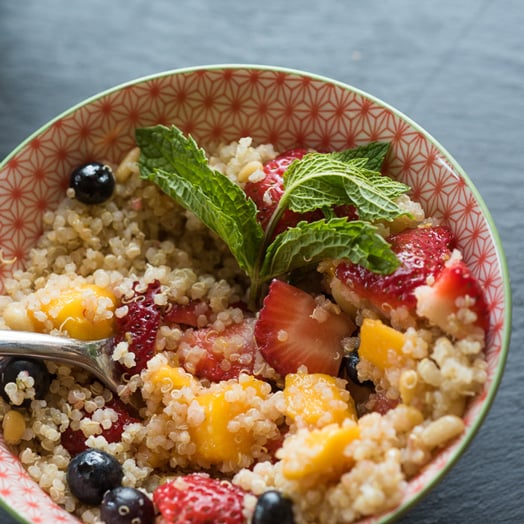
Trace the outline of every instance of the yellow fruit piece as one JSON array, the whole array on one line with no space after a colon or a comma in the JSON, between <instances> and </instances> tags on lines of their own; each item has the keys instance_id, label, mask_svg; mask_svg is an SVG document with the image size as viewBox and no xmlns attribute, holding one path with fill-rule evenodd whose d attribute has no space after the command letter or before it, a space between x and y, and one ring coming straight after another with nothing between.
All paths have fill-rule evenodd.
<instances>
[{"instance_id":1,"label":"yellow fruit piece","mask_svg":"<svg viewBox=\"0 0 524 524\"><path fill-rule=\"evenodd\" d=\"M251 449L256 440L256 435L249 429L244 427L234 428L228 428L228 424L237 416L248 411L251 407L253 397L265 398L267 384L253 377L241 382L228 384L222 389L210 391L197 396L196 400L203 411L204 418L201 423L189 427L189 432L196 447L195 459L211 464L217 464L229 462L236 463L241 455L251 456ZM242 390L247 393L242 395Z\"/></svg>"},{"instance_id":2,"label":"yellow fruit piece","mask_svg":"<svg viewBox=\"0 0 524 524\"><path fill-rule=\"evenodd\" d=\"M360 433L358 425L348 425L340 426L335 423L313 431L302 430L285 441L284 446L280 453L282 460L282 473L288 480L300 480L310 476L318 477L324 480L336 480L353 462L351 456L345 454L345 447L359 437Z\"/></svg>"},{"instance_id":3,"label":"yellow fruit piece","mask_svg":"<svg viewBox=\"0 0 524 524\"><path fill-rule=\"evenodd\" d=\"M4 440L7 444L16 445L20 442L26 429L25 419L21 413L15 410L9 410L5 415L2 423Z\"/></svg>"},{"instance_id":4,"label":"yellow fruit piece","mask_svg":"<svg viewBox=\"0 0 524 524\"><path fill-rule=\"evenodd\" d=\"M307 427L312 428L325 426L331 423L341 423L346 419L358 420L354 402L350 395L343 386L339 385L337 378L326 374L317 373L313 374L296 373L286 375L284 391L285 407L285 415L300 427Z\"/></svg>"},{"instance_id":5,"label":"yellow fruit piece","mask_svg":"<svg viewBox=\"0 0 524 524\"><path fill-rule=\"evenodd\" d=\"M175 389L180 389L184 387L191 387L197 383L196 379L189 373L180 367L175 367L168 365L164 365L151 372L149 379L154 385L156 389L164 391Z\"/></svg>"},{"instance_id":6,"label":"yellow fruit piece","mask_svg":"<svg viewBox=\"0 0 524 524\"><path fill-rule=\"evenodd\" d=\"M47 304L42 304L41 309L47 316L54 328L68 333L70 337L82 340L92 340L104 338L111 336L114 330L114 318L112 314L115 309L116 300L111 290L92 284L87 284L74 288L63 290L58 297L54 298ZM34 313L30 310L30 315L37 331L43 331L46 325L35 318Z\"/></svg>"},{"instance_id":7,"label":"yellow fruit piece","mask_svg":"<svg viewBox=\"0 0 524 524\"><path fill-rule=\"evenodd\" d=\"M393 367L401 366L405 362L406 358L402 350L405 340L405 335L391 327L387 326L379 320L367 318L362 323L360 334L360 344L358 352L361 359L365 359L377 367L383 370Z\"/></svg>"}]
</instances>

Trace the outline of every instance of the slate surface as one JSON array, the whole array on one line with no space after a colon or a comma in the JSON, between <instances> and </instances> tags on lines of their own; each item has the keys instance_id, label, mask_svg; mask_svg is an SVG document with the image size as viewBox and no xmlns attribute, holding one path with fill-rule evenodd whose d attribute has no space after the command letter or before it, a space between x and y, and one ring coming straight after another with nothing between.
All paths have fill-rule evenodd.
<instances>
[{"instance_id":1,"label":"slate surface","mask_svg":"<svg viewBox=\"0 0 524 524\"><path fill-rule=\"evenodd\" d=\"M519 230L524 214L523 160L524 128L524 4L519 0L442 0L435 2L412 0L316 0L266 0L262 2L226 0L93 0L81 2L25 0L0 2L0 158L48 120L83 99L115 85L148 74L180 67L218 63L256 63L290 67L328 76L363 89L392 104L423 126L453 154L473 180L491 211L502 238L509 263L513 292L513 336L506 372L492 410L470 448L442 483L400 522L404 523L524 523L524 426L523 377L524 355L524 235ZM13 522L2 511L0 522Z\"/></svg>"}]
</instances>

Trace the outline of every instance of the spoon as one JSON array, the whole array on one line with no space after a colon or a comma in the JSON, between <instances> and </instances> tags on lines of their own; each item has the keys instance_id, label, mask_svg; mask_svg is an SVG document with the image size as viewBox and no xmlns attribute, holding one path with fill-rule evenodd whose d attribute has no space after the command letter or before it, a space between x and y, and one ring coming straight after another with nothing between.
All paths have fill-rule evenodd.
<instances>
[{"instance_id":1,"label":"spoon","mask_svg":"<svg viewBox=\"0 0 524 524\"><path fill-rule=\"evenodd\" d=\"M112 338L108 338L91 341L84 341L38 333L8 330L0 330L0 357L7 356L29 357L60 362L80 367L90 372L113 392L117 394L122 385L121 374L117 368L117 363L111 359L114 342Z\"/></svg>"}]
</instances>

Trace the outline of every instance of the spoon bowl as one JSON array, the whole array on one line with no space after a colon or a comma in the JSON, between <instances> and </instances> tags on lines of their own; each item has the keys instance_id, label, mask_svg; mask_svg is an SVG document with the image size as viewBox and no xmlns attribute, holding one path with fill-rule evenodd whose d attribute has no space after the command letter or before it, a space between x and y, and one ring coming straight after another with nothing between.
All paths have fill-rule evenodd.
<instances>
[{"instance_id":1,"label":"spoon bowl","mask_svg":"<svg viewBox=\"0 0 524 524\"><path fill-rule=\"evenodd\" d=\"M7 330L0 330L0 357L7 356L27 357L60 362L81 367L91 373L114 393L122 392L122 386L121 373L117 367L117 363L111 358L114 342L112 338L89 341L85 341L39 333Z\"/></svg>"}]
</instances>

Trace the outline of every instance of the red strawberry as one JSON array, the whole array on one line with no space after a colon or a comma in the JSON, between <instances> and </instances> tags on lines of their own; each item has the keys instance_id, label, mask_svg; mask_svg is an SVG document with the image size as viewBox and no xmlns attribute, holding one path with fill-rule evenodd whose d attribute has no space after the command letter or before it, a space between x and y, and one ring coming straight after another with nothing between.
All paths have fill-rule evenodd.
<instances>
[{"instance_id":1,"label":"red strawberry","mask_svg":"<svg viewBox=\"0 0 524 524\"><path fill-rule=\"evenodd\" d=\"M349 221L353 221L359 219L358 211L355 206L347 204L345 205L334 206L334 212L337 217L347 217Z\"/></svg>"},{"instance_id":2,"label":"red strawberry","mask_svg":"<svg viewBox=\"0 0 524 524\"><path fill-rule=\"evenodd\" d=\"M433 324L438 326L449 334L461 338L479 332L480 327L485 333L489 326L489 313L480 284L471 273L466 264L460 260L456 260L447 265L436 278L432 285L423 286L416 290L417 304L417 313L427 318Z\"/></svg>"},{"instance_id":3,"label":"red strawberry","mask_svg":"<svg viewBox=\"0 0 524 524\"><path fill-rule=\"evenodd\" d=\"M264 230L265 230L284 191L283 182L283 176L285 172L294 160L301 159L308 151L305 149L292 149L278 156L264 165L265 178L255 182L248 181L244 188L247 196L252 198L258 208L258 212L257 216ZM322 213L317 211L303 214L296 213L290 210L286 210L283 214L275 230L275 235L290 227L294 227L299 221L304 220L310 221L322 218Z\"/></svg>"},{"instance_id":4,"label":"red strawberry","mask_svg":"<svg viewBox=\"0 0 524 524\"><path fill-rule=\"evenodd\" d=\"M160 283L157 281L150 283L145 291L136 291L137 283L135 283L134 288L135 293L132 299L127 301L128 313L122 318L117 318L116 326L115 345L122 341L129 341L129 351L135 354L135 366L132 368L126 368L122 366L122 372L131 375L139 373L146 365L149 359L153 356L154 352L156 337L160 324L162 312L162 308L154 303L154 295L160 291Z\"/></svg>"},{"instance_id":5,"label":"red strawberry","mask_svg":"<svg viewBox=\"0 0 524 524\"><path fill-rule=\"evenodd\" d=\"M337 376L341 362L343 351L341 343L342 338L351 335L355 327L350 318L343 313L339 313L318 304L311 295L293 286L278 280L273 280L255 326L255 337L259 350L267 362L281 375L296 372L300 366L305 365L310 373L325 373Z\"/></svg>"},{"instance_id":6,"label":"red strawberry","mask_svg":"<svg viewBox=\"0 0 524 524\"><path fill-rule=\"evenodd\" d=\"M167 523L174 524L242 524L246 522L243 513L243 501L245 493L242 489L225 480L215 479L204 473L192 473L163 484L156 488L153 494L153 501Z\"/></svg>"},{"instance_id":7,"label":"red strawberry","mask_svg":"<svg viewBox=\"0 0 524 524\"><path fill-rule=\"evenodd\" d=\"M428 277L434 277L442 271L444 264L450 257L453 240L453 236L450 230L442 226L408 229L391 236L387 239L401 264L392 274L386 275L377 274L350 262L343 262L338 265L335 272L336 277L360 298L368 301L376 307L386 312L393 308L404 306L413 311L417 303L413 292L418 286L426 284Z\"/></svg>"},{"instance_id":8,"label":"red strawberry","mask_svg":"<svg viewBox=\"0 0 524 524\"><path fill-rule=\"evenodd\" d=\"M377 412L384 415L390 410L396 407L399 403L399 399L391 399L386 396L384 392L374 392L371 396L369 401L367 405L367 408L374 412Z\"/></svg>"},{"instance_id":9,"label":"red strawberry","mask_svg":"<svg viewBox=\"0 0 524 524\"><path fill-rule=\"evenodd\" d=\"M113 409L117 414L117 419L112 423L111 427L102 431L101 435L104 436L108 443L118 442L126 426L139 420L131 416L126 407L119 399L114 398L106 403L105 407ZM61 444L66 448L72 457L88 448L85 443L86 438L80 429L74 430L68 428L61 434Z\"/></svg>"},{"instance_id":10,"label":"red strawberry","mask_svg":"<svg viewBox=\"0 0 524 524\"><path fill-rule=\"evenodd\" d=\"M179 345L178 355L181 363L188 371L200 378L205 378L214 382L238 377L241 371L252 373L255 361L256 348L253 335L254 325L254 319L246 319L239 323L233 323L220 332L211 327L195 330L187 330L184 334Z\"/></svg>"},{"instance_id":11,"label":"red strawberry","mask_svg":"<svg viewBox=\"0 0 524 524\"><path fill-rule=\"evenodd\" d=\"M207 303L197 300L195 300L183 305L177 304L173 304L169 306L164 313L163 318L164 322L170 324L174 323L194 327L198 327L199 323L199 319L202 315L206 316L209 312L209 307Z\"/></svg>"}]
</instances>

